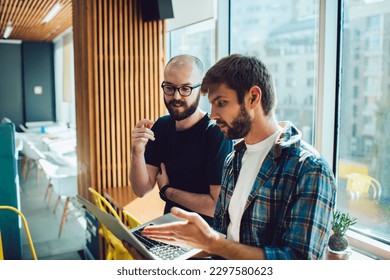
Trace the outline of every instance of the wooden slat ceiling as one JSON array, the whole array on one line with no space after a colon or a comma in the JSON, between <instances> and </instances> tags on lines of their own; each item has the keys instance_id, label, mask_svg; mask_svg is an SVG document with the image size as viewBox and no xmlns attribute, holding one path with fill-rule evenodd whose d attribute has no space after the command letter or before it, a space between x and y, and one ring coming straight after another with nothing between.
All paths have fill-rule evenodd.
<instances>
[{"instance_id":1,"label":"wooden slat ceiling","mask_svg":"<svg viewBox=\"0 0 390 280\"><path fill-rule=\"evenodd\" d=\"M72 0L0 0L0 39L2 39L7 25L12 22L13 29L11 34L8 39L14 39L16 40L49 42L68 29L72 26ZM43 20L56 3L60 3L62 7L58 14L48 23L44 23Z\"/></svg>"}]
</instances>

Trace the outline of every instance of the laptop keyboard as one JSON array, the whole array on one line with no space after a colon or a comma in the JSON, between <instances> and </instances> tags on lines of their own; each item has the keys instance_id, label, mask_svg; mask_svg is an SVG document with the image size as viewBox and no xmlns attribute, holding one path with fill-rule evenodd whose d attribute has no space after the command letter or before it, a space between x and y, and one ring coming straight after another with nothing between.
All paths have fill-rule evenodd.
<instances>
[{"instance_id":1,"label":"laptop keyboard","mask_svg":"<svg viewBox=\"0 0 390 280\"><path fill-rule=\"evenodd\" d=\"M138 238L136 239L140 240L149 251L161 259L166 260L171 260L175 259L184 254L188 252L190 249L185 248L177 246L170 245L150 239L146 237L141 234L143 228L141 228L137 230L132 233Z\"/></svg>"}]
</instances>

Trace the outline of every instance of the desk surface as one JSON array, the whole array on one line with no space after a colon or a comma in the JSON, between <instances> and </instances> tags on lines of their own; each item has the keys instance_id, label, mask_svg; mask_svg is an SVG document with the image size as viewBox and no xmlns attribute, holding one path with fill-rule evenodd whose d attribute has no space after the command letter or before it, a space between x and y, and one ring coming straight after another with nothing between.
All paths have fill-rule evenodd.
<instances>
[{"instance_id":1,"label":"desk surface","mask_svg":"<svg viewBox=\"0 0 390 280\"><path fill-rule=\"evenodd\" d=\"M144 223L163 215L165 204L165 202L160 198L159 194L159 190L156 185L153 190L142 198L137 198L132 201L125 206L124 209L134 215L140 222Z\"/></svg>"},{"instance_id":2,"label":"desk surface","mask_svg":"<svg viewBox=\"0 0 390 280\"><path fill-rule=\"evenodd\" d=\"M118 187L116 188L109 188L104 191L104 196L118 209L123 210L123 209L129 212L142 223L147 222L162 215L164 211L165 203L159 196L159 192L157 186L149 193L142 198L136 197L132 191L131 187Z\"/></svg>"}]
</instances>

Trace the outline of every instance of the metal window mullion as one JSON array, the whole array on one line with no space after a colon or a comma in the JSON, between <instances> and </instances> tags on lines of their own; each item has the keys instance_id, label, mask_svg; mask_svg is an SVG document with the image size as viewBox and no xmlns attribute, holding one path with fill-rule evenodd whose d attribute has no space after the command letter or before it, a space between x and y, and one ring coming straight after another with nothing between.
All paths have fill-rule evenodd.
<instances>
[{"instance_id":1,"label":"metal window mullion","mask_svg":"<svg viewBox=\"0 0 390 280\"><path fill-rule=\"evenodd\" d=\"M231 34L230 25L230 1L218 0L216 4L217 6L217 18L215 31L216 41L215 39L216 44L216 48L215 60L217 61L222 58L230 54L230 32Z\"/></svg>"},{"instance_id":2,"label":"metal window mullion","mask_svg":"<svg viewBox=\"0 0 390 280\"><path fill-rule=\"evenodd\" d=\"M338 10L340 1L332 0L320 0L318 29L319 33L318 44L318 76L315 117L316 118L315 133L315 140L314 145L324 157L331 166L334 166L335 159L335 148L337 132L336 119L337 114L336 109L337 78L338 68L337 62L338 48Z\"/></svg>"}]
</instances>

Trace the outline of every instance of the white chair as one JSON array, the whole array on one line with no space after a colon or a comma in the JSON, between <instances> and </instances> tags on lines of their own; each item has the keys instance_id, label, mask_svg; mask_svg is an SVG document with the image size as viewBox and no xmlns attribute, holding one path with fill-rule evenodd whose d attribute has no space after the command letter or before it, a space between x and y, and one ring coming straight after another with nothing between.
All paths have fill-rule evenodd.
<instances>
[{"instance_id":1,"label":"white chair","mask_svg":"<svg viewBox=\"0 0 390 280\"><path fill-rule=\"evenodd\" d=\"M53 212L55 213L59 203L63 197L65 200L64 207L60 225L58 237L62 236L61 235L62 229L65 222L67 218L69 211L69 203L71 198L76 196L78 192L77 181L77 170L73 168L66 166L60 166L53 163L49 161L44 159L40 159L39 163L46 175L49 181L48 186L46 190L45 197L49 196L48 203L50 207L50 200L53 190L57 195L57 199L54 208Z\"/></svg>"},{"instance_id":2,"label":"white chair","mask_svg":"<svg viewBox=\"0 0 390 280\"><path fill-rule=\"evenodd\" d=\"M34 142L30 141L25 138L23 140L22 152L24 155L24 159L21 172L23 176L25 181L27 180L30 172L34 165L36 166L36 173L37 183L39 179L39 165L37 164L39 159L45 159L45 156L43 152L39 149L37 147L34 143Z\"/></svg>"},{"instance_id":3,"label":"white chair","mask_svg":"<svg viewBox=\"0 0 390 280\"><path fill-rule=\"evenodd\" d=\"M75 137L72 138L59 140L52 143L48 145L49 150L62 155L71 153L76 151L77 141Z\"/></svg>"}]
</instances>

